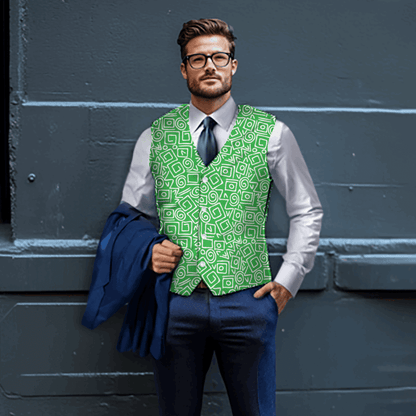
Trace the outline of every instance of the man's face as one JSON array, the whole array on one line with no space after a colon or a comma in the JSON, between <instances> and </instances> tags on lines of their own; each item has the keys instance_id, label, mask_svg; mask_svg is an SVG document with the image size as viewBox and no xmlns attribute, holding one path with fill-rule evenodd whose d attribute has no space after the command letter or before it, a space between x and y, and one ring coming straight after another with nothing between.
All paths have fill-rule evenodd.
<instances>
[{"instance_id":1,"label":"man's face","mask_svg":"<svg viewBox=\"0 0 416 416\"><path fill-rule=\"evenodd\" d=\"M193 95L204 98L211 99L217 98L227 93L231 90L232 81L232 77L236 71L238 65L237 60L231 60L226 67L221 68L217 68L214 64L211 59L207 59L206 67L199 69L195 69L191 67L188 61L181 64L181 71L183 76L187 81L188 88ZM186 49L187 55L201 53L207 55L211 55L216 52L230 52L228 40L225 37L217 35L208 35L197 37L188 42Z\"/></svg>"}]
</instances>

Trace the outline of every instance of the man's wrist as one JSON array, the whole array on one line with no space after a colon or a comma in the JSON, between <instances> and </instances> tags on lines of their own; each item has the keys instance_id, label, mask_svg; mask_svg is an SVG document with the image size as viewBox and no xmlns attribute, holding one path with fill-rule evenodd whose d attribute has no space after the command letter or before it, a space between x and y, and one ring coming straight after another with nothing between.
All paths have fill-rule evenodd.
<instances>
[{"instance_id":1,"label":"man's wrist","mask_svg":"<svg viewBox=\"0 0 416 416\"><path fill-rule=\"evenodd\" d=\"M284 262L281 267L279 271L275 276L274 281L282 286L289 291L293 298L295 297L303 280L303 278L296 267L290 263Z\"/></svg>"}]
</instances>

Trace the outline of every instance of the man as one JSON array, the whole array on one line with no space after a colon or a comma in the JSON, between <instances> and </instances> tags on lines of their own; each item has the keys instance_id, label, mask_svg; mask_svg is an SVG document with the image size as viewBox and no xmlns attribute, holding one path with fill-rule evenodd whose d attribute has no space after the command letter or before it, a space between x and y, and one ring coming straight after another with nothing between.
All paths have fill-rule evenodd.
<instances>
[{"instance_id":1,"label":"man","mask_svg":"<svg viewBox=\"0 0 416 416\"><path fill-rule=\"evenodd\" d=\"M318 244L322 215L322 209L311 179L294 137L288 128L273 116L248 106L237 106L231 96L232 79L239 63L234 58L235 38L227 23L217 19L199 19L185 23L178 39L182 55L181 72L191 94L191 104L183 105L157 120L140 137L136 145L130 170L123 191L123 200L161 223L159 231L170 239L154 246L150 267L157 273L173 272L169 305L169 315L166 339L166 352L162 359L154 361L155 378L161 415L200 415L205 376L215 352L234 415L275 415L275 333L278 315L297 292L305 274L311 270ZM272 181L285 199L290 222L290 230L283 265L272 281L264 232Z\"/></svg>"}]
</instances>

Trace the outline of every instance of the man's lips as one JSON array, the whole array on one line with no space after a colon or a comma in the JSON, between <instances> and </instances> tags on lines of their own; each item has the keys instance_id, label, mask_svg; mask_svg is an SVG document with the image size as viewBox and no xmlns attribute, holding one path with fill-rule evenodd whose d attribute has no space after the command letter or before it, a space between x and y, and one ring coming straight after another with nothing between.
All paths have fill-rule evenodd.
<instances>
[{"instance_id":1,"label":"man's lips","mask_svg":"<svg viewBox=\"0 0 416 416\"><path fill-rule=\"evenodd\" d=\"M217 77L205 77L201 79L201 81L206 80L219 80L219 78Z\"/></svg>"}]
</instances>

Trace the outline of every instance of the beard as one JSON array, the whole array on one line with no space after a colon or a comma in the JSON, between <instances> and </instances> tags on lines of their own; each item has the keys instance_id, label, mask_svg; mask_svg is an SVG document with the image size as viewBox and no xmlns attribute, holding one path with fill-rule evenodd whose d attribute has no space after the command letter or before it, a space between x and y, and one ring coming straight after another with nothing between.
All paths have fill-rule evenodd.
<instances>
[{"instance_id":1,"label":"beard","mask_svg":"<svg viewBox=\"0 0 416 416\"><path fill-rule=\"evenodd\" d=\"M232 86L232 77L230 76L223 81L220 87L214 87L216 88L208 87L201 87L201 84L196 81L192 80L192 82L188 77L187 81L187 85L190 92L195 96L208 99L212 99L220 97L224 95L230 91Z\"/></svg>"}]
</instances>

